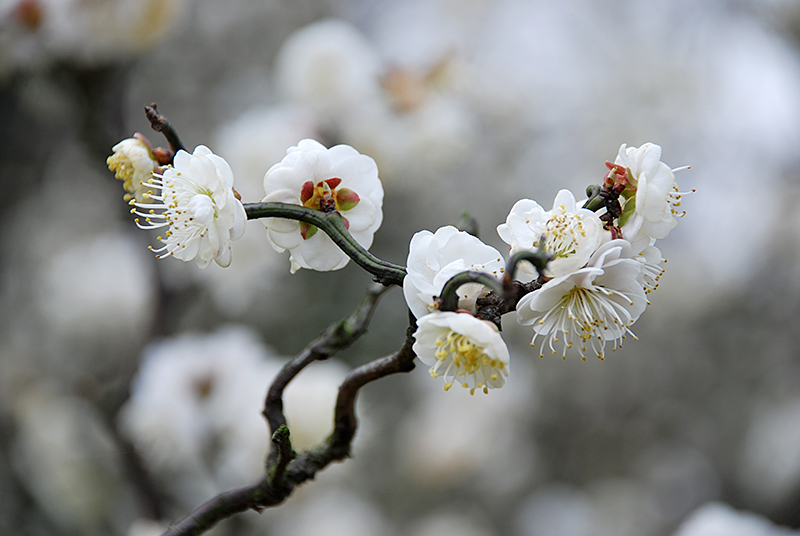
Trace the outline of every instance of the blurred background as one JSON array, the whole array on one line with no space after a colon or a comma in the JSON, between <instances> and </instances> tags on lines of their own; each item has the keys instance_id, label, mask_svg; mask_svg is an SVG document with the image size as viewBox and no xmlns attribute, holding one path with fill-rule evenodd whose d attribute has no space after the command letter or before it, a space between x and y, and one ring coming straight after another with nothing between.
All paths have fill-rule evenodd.
<instances>
[{"instance_id":1,"label":"blurred background","mask_svg":"<svg viewBox=\"0 0 800 536\"><path fill-rule=\"evenodd\" d=\"M424 368L365 387L358 400L361 419L352 460L328 468L276 509L240 515L214 528L216 535L567 536L735 536L795 534L800 524L800 7L796 0L567 0L327 0L0 0L0 512L0 533L14 535L152 535L217 492L257 480L269 437L260 413L263 396L276 369L330 323L352 312L371 278L351 264L339 272L289 274L288 255L271 251L262 225L251 221L228 269L154 258L147 248L156 238L134 227L119 183L104 165L113 145L137 131L165 146L144 117L143 106L156 101L190 148L203 143L229 162L245 202L261 199L263 173L301 139L311 136L325 144L347 143L376 159L385 190L383 223L371 250L380 257L403 265L412 233L455 222L465 209L477 220L482 240L505 252L495 231L517 199L531 197L549 209L556 191L600 182L621 144L659 143L670 167L693 166L677 175L688 214L659 246L670 262L650 306L633 328L638 337L604 361L536 357L527 331L506 318L504 332L513 356L508 386L484 396L443 390ZM406 308L397 288L384 297L367 336L334 360L304 370L285 396L289 423L298 450L313 445L329 433L336 387L350 368L399 348L406 328Z\"/></svg>"}]
</instances>

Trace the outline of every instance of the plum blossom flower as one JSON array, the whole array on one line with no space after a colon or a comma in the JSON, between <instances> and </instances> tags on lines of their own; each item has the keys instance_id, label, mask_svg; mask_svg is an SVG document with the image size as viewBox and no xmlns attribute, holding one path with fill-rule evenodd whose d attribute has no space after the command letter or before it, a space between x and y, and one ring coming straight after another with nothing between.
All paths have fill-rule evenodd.
<instances>
[{"instance_id":1,"label":"plum blossom flower","mask_svg":"<svg viewBox=\"0 0 800 536\"><path fill-rule=\"evenodd\" d=\"M434 310L434 297L439 296L448 280L458 273L469 270L484 272L502 278L504 271L504 262L502 256L496 249L483 243L476 237L451 226L445 226L432 233L426 230L415 233L410 243L407 261L407 274L403 281L404 295L409 308L416 318L421 318ZM470 283L460 287L457 293L459 297L459 308L474 311L475 301L485 289L480 283Z\"/></svg>"},{"instance_id":2,"label":"plum blossom flower","mask_svg":"<svg viewBox=\"0 0 800 536\"><path fill-rule=\"evenodd\" d=\"M275 74L278 90L291 101L314 110L324 122L328 122L346 118L349 113L366 103L374 102L380 94L381 61L375 48L355 26L341 20L327 19L301 28L288 37L279 51L276 60Z\"/></svg>"},{"instance_id":3,"label":"plum blossom flower","mask_svg":"<svg viewBox=\"0 0 800 536\"><path fill-rule=\"evenodd\" d=\"M566 353L578 340L581 358L585 359L590 348L602 361L607 341L614 341L614 348L624 340L627 334L633 335L630 328L645 309L647 301L643 287L638 281L643 264L632 258L632 249L630 243L621 239L615 239L602 245L592 256L587 266L570 273L552 279L539 289L523 297L517 305L517 319L520 324L533 327L535 333L531 345L541 336L545 339L539 357L544 357L544 347L548 346L556 354L554 343L562 342L562 358L566 359Z\"/></svg>"},{"instance_id":4,"label":"plum blossom flower","mask_svg":"<svg viewBox=\"0 0 800 536\"><path fill-rule=\"evenodd\" d=\"M419 318L413 349L422 362L431 367L430 372L434 378L442 376L445 380L444 390L449 390L455 382L470 390L471 395L479 388L487 393L490 388L499 388L503 386L509 371L509 351L496 326L490 322L479 319L468 313L446 312L435 312Z\"/></svg>"},{"instance_id":5,"label":"plum blossom flower","mask_svg":"<svg viewBox=\"0 0 800 536\"><path fill-rule=\"evenodd\" d=\"M560 190L555 198L552 210L546 211L535 201L527 199L519 200L512 208L505 223L498 226L497 231L501 239L511 246L511 255L521 250L531 250L539 248L542 237L544 237L544 251L554 256L545 269L545 277L552 278L571 273L585 266L591 256L603 242L609 239L608 233L603 230L603 224L596 213L588 209L578 208L574 195L568 190ZM536 272L529 263L521 263L519 267L521 272L526 272L532 278Z\"/></svg>"},{"instance_id":6,"label":"plum blossom flower","mask_svg":"<svg viewBox=\"0 0 800 536\"><path fill-rule=\"evenodd\" d=\"M110 170L115 173L116 178L123 181L123 187L126 192L123 198L127 201L134 199L138 202L145 202L149 199L145 195L151 187L148 182L152 174L158 170L158 164L153 156L151 143L142 135L137 132L134 137L123 140L112 148L113 154L109 156L106 162Z\"/></svg>"},{"instance_id":7,"label":"plum blossom flower","mask_svg":"<svg viewBox=\"0 0 800 536\"><path fill-rule=\"evenodd\" d=\"M619 222L624 238L631 241L637 240L639 234L656 239L665 238L677 224L676 216L681 216L686 213L679 210L682 194L676 186L674 172L688 168L672 169L661 161L662 148L658 145L648 142L637 148L621 145L615 164L626 167L628 185L622 193L622 213Z\"/></svg>"},{"instance_id":8,"label":"plum blossom flower","mask_svg":"<svg viewBox=\"0 0 800 536\"><path fill-rule=\"evenodd\" d=\"M185 332L149 345L142 356L141 365L131 386L131 396L122 408L117 421L121 433L135 444L146 465L165 488L173 493L210 493L232 487L262 469L270 434L258 412L251 411L262 403L267 390L287 359L262 343L258 334L249 328L231 325L206 334ZM284 413L292 434L292 445L298 452L316 445L332 433L334 409L339 387L350 367L335 358L303 371L284 390Z\"/></svg>"},{"instance_id":9,"label":"plum blossom flower","mask_svg":"<svg viewBox=\"0 0 800 536\"><path fill-rule=\"evenodd\" d=\"M325 211L336 211L341 214L351 235L364 248L370 248L375 233L382 222L383 191L375 161L368 156L360 154L349 145L338 145L329 149L309 138L288 149L284 159L270 168L264 178L265 202L282 202ZM325 234L312 225L282 218L266 218L265 222L270 243L277 252L290 251L291 273L301 268L328 271L343 268L349 261L349 257Z\"/></svg>"},{"instance_id":10,"label":"plum blossom flower","mask_svg":"<svg viewBox=\"0 0 800 536\"><path fill-rule=\"evenodd\" d=\"M641 264L641 271L637 279L644 289L647 295L658 288L660 279L665 271L663 264L665 260L660 249L655 246L656 239L641 235L639 239L631 244L634 253L633 258Z\"/></svg>"},{"instance_id":11,"label":"plum blossom flower","mask_svg":"<svg viewBox=\"0 0 800 536\"><path fill-rule=\"evenodd\" d=\"M0 4L0 16L3 20L3 45L0 56L3 69L45 65L56 60L70 60L88 66L98 65L133 57L154 46L176 26L189 3L182 0L109 0L100 2L77 0L6 0Z\"/></svg>"},{"instance_id":12,"label":"plum blossom flower","mask_svg":"<svg viewBox=\"0 0 800 536\"><path fill-rule=\"evenodd\" d=\"M206 268L212 259L220 266L227 267L231 260L231 242L241 237L244 232L247 217L243 206L233 192L233 174L225 160L211 152L207 147L200 145L190 154L182 150L175 155L173 167L169 167L161 174L154 174L148 184L152 190L159 190L161 195L147 194L155 203L130 202L136 207L131 211L141 217L135 220L140 228L147 229L168 228L164 236L157 237L164 246L153 251L160 257L173 256L185 261L195 259L199 267ZM145 224L140 223L140 218L144 218Z\"/></svg>"}]
</instances>

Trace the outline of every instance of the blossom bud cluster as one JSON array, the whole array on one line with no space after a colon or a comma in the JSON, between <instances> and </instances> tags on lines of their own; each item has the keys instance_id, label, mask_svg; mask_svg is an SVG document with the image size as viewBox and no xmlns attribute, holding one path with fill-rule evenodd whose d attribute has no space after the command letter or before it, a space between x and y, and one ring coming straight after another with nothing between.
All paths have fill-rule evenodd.
<instances>
[{"instance_id":1,"label":"blossom bud cluster","mask_svg":"<svg viewBox=\"0 0 800 536\"><path fill-rule=\"evenodd\" d=\"M649 304L646 295L656 288L663 272L661 251L654 245L677 225L681 195L675 183L674 171L661 161L661 147L648 143L634 149L623 144L606 180L604 206L585 208L568 189L559 191L550 211L529 198L516 202L497 232L513 254L526 250L544 252L550 259L540 273L524 260L508 275L502 255L473 236L446 226L433 233L421 231L411 240L404 289L407 304L417 319L415 351L434 377L444 376L446 390L456 383L473 391L501 387L509 372L509 353L496 325L481 318L477 300L489 290L476 283L464 284L458 290L458 311L439 311L441 293L450 277L467 270L484 272L500 279L512 276L532 290L518 300L515 314L519 324L533 328L532 346L539 346L541 358L548 351L566 357L570 351L577 351L583 360L590 354L604 360L609 344L614 351L628 336L635 337L630 329Z\"/></svg>"}]
</instances>

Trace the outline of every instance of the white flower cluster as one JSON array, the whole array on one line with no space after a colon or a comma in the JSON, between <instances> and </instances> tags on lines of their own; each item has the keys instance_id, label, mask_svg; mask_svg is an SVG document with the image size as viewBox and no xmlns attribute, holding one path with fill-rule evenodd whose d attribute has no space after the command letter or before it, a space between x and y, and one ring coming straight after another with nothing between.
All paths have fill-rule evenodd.
<instances>
[{"instance_id":1,"label":"white flower cluster","mask_svg":"<svg viewBox=\"0 0 800 536\"><path fill-rule=\"evenodd\" d=\"M663 272L661 252L654 246L656 239L663 238L677 225L681 195L675 184L674 171L661 161L661 147L648 143L634 149L623 144L604 185L611 203L584 209L569 190L560 190L550 211L532 200L522 199L513 206L504 224L497 227L500 238L509 245L511 254L527 250L542 250L551 257L542 273L537 273L529 262L520 262L516 276L533 290L523 295L516 305L517 322L534 329L532 347L541 338L541 358L545 348L566 358L567 352L575 346L584 361L588 353L604 359L608 342L616 349L631 332L631 328L649 303L645 295L655 289ZM418 320L414 350L435 377L444 376L446 391L456 382L473 392L502 386L509 369L509 353L495 324L477 317L476 300L488 290L475 283L464 284L458 291L458 311L440 312L436 301L450 277L467 270L480 271L501 279L505 270L502 255L476 238L449 226L435 232L421 231L411 240L404 289L407 304Z\"/></svg>"},{"instance_id":2,"label":"white flower cluster","mask_svg":"<svg viewBox=\"0 0 800 536\"><path fill-rule=\"evenodd\" d=\"M150 469L161 478L178 480L176 471L196 486L210 479L213 491L225 488L247 479L262 468L269 432L261 415L252 409L262 406L269 385L286 360L261 343L255 333L246 328L230 326L209 334L187 333L161 341L147 348L142 364L133 384L131 396L120 413L119 425L122 433L134 443ZM302 372L284 392L285 414L291 430L293 447L300 450L312 447L332 432L334 402L348 369L341 362L334 360Z\"/></svg>"},{"instance_id":3,"label":"white flower cluster","mask_svg":"<svg viewBox=\"0 0 800 536\"><path fill-rule=\"evenodd\" d=\"M501 254L475 237L450 226L417 233L411 240L403 289L408 307L418 320L414 350L435 377L443 376L446 390L458 383L473 392L503 386L509 371L509 352L499 333L501 309L496 309L490 321L478 317L478 301L490 291L479 278L493 278L499 290L502 280L509 298L514 275L524 292L514 305L518 322L533 329L532 347L540 337L543 358L545 348L565 356L575 346L584 360L589 352L604 360L608 343L616 351L648 304L646 294L655 289L662 274L662 254L654 245L677 225L681 195L675 183L674 170L661 161L661 147L647 142L639 148L622 145L614 163L606 162L609 171L590 199L580 203L568 189L559 191L550 211L529 198L518 201L497 230L500 238L510 246L510 255L534 250L549 257L545 265L536 268L525 258L508 268ZM213 260L223 267L231 262L231 242L242 236L247 215L232 186L234 177L227 163L204 146L198 146L192 155L180 150L161 174L148 144L141 137L118 144L107 163L122 181L140 227L147 229L168 227L158 253L196 262L204 268ZM383 190L375 161L345 144L328 148L309 138L288 149L285 157L269 169L264 178L265 202L292 205L340 216L350 235L349 246L369 247L382 221ZM310 222L280 217L266 217L267 240L277 252L289 250L292 273L302 268L326 271L343 268L350 260L342 246ZM447 298L441 296L449 279L466 271L482 273L455 289ZM440 310L443 304L456 310Z\"/></svg>"},{"instance_id":4,"label":"white flower cluster","mask_svg":"<svg viewBox=\"0 0 800 536\"><path fill-rule=\"evenodd\" d=\"M213 260L222 267L230 266L231 258L231 243L244 235L247 216L239 195L233 188L233 173L227 162L204 146L198 146L192 155L180 149L175 155L171 166L159 167L150 142L143 136L138 134L115 145L106 165L123 183L124 197L134 208L130 211L137 216L136 223L143 229L167 228L165 234L156 238L164 245L155 251L161 257L172 256L185 261L195 260L202 269ZM264 178L265 202L292 204L328 213L335 212L340 215L353 240L366 249L371 246L374 234L382 223L383 190L375 160L346 145L338 145L329 149L311 139L303 139L295 146L289 148L284 158L269 169ZM324 233L318 233L318 227L305 222L282 218L265 218L268 242L278 253L289 249L292 274L301 268L329 271L343 268L351 259Z\"/></svg>"},{"instance_id":5,"label":"white flower cluster","mask_svg":"<svg viewBox=\"0 0 800 536\"><path fill-rule=\"evenodd\" d=\"M57 60L71 60L84 65L104 65L112 61L124 60L143 53L157 44L181 21L189 3L182 0L111 0L100 2L77 0L7 0L0 3L0 18L3 28L0 38L0 72L9 69L41 68Z\"/></svg>"}]
</instances>

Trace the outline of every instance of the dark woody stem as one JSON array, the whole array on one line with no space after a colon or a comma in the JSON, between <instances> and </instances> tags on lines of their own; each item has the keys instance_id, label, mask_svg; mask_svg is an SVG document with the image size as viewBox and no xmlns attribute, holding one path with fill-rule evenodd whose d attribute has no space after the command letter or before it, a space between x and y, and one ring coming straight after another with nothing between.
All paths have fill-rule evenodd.
<instances>
[{"instance_id":1,"label":"dark woody stem","mask_svg":"<svg viewBox=\"0 0 800 536\"><path fill-rule=\"evenodd\" d=\"M485 273L473 271L466 271L455 275L447 281L443 288L441 295L435 299L440 311L455 311L458 307L458 299L457 291L463 284L474 283L479 283L487 287L494 292L502 292L502 286L500 282L492 276Z\"/></svg>"},{"instance_id":2,"label":"dark woody stem","mask_svg":"<svg viewBox=\"0 0 800 536\"><path fill-rule=\"evenodd\" d=\"M290 382L307 366L316 361L326 360L339 351L348 347L365 333L381 296L389 289L385 286L374 284L368 290L355 311L349 316L338 322L332 324L294 358L286 363L281 369L270 386L265 401L263 415L268 422L272 433L277 432L281 426L286 426L286 419L283 410L283 392ZM272 463L279 453L277 442L275 447L271 450L268 462Z\"/></svg>"},{"instance_id":3,"label":"dark woody stem","mask_svg":"<svg viewBox=\"0 0 800 536\"><path fill-rule=\"evenodd\" d=\"M523 261L530 262L536 269L541 278L547 264L553 257L543 249L544 237L540 238L540 246L536 251L522 250L514 254L508 259L503 279L503 295L505 300L511 300L511 295L514 291L514 277L518 264Z\"/></svg>"},{"instance_id":4,"label":"dark woody stem","mask_svg":"<svg viewBox=\"0 0 800 536\"><path fill-rule=\"evenodd\" d=\"M248 219L273 218L273 217L290 219L304 222L315 226L324 231L342 251L368 272L374 276L374 280L384 285L401 285L406 272L404 267L381 260L370 253L359 244L348 231L341 216L337 211L328 213L294 204L261 202L244 204L245 209Z\"/></svg>"},{"instance_id":5,"label":"dark woody stem","mask_svg":"<svg viewBox=\"0 0 800 536\"><path fill-rule=\"evenodd\" d=\"M172 151L176 153L177 151L186 149L176 130L169 120L158 112L156 102L150 105L145 107L145 113L148 120L150 121L152 129L163 134L167 140Z\"/></svg>"},{"instance_id":6,"label":"dark woody stem","mask_svg":"<svg viewBox=\"0 0 800 536\"><path fill-rule=\"evenodd\" d=\"M222 520L251 509L258 511L282 503L297 486L310 479L331 463L349 457L351 444L358 425L355 410L355 404L358 392L366 384L395 373L408 372L414 368L413 336L408 335L404 345L394 354L363 364L350 372L340 386L335 408L334 431L330 437L318 447L296 455L291 448L289 429L284 425L279 426L271 438L277 449L277 456L267 469L267 473L259 482L219 494L200 506L187 516L171 525L163 536L195 536L203 533Z\"/></svg>"}]
</instances>

